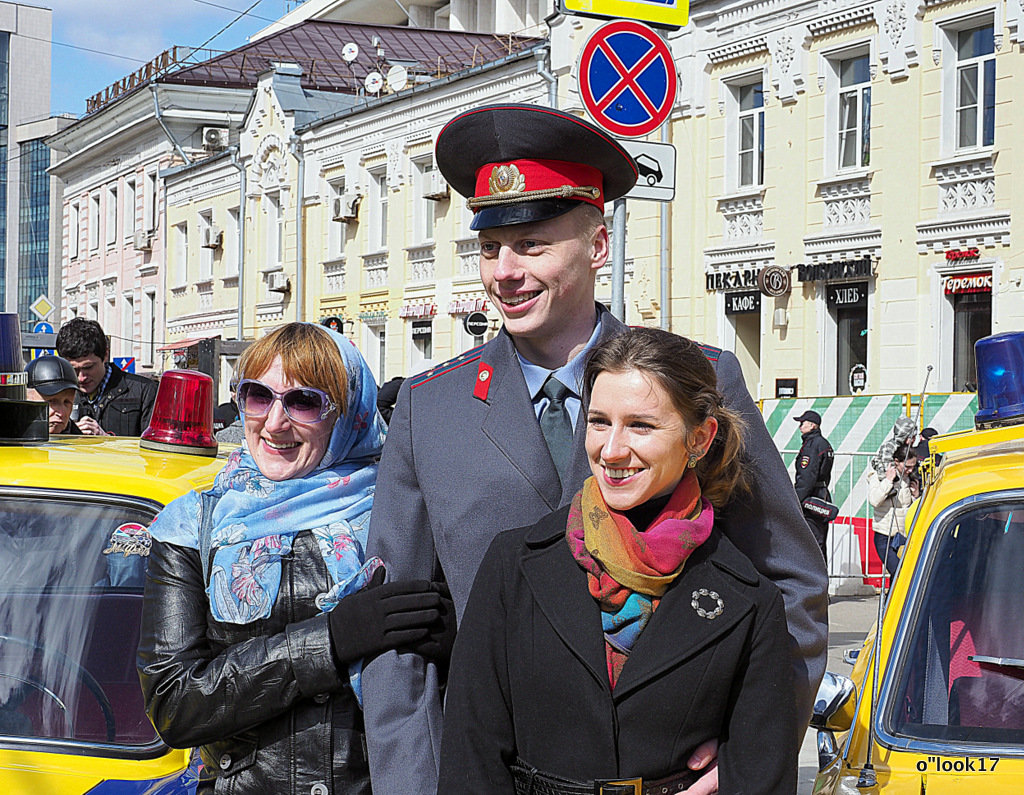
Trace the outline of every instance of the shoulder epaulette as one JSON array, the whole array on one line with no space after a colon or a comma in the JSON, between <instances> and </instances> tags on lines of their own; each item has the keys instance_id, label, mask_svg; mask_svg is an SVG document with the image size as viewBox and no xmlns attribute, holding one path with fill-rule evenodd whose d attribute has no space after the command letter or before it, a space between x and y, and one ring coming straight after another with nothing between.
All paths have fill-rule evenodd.
<instances>
[{"instance_id":1,"label":"shoulder epaulette","mask_svg":"<svg viewBox=\"0 0 1024 795\"><path fill-rule=\"evenodd\" d=\"M465 352L431 369L410 378L410 390L440 377L465 365L479 360L482 355L481 351L484 345L482 345Z\"/></svg>"},{"instance_id":2,"label":"shoulder epaulette","mask_svg":"<svg viewBox=\"0 0 1024 795\"><path fill-rule=\"evenodd\" d=\"M707 359L711 362L717 362L722 352L722 349L709 345L698 342L698 346Z\"/></svg>"}]
</instances>

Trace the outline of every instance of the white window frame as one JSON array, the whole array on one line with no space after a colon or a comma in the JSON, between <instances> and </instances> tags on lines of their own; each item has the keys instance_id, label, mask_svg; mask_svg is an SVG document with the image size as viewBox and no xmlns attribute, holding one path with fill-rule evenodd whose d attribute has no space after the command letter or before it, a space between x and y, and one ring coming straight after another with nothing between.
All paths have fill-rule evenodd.
<instances>
[{"instance_id":1,"label":"white window frame","mask_svg":"<svg viewBox=\"0 0 1024 795\"><path fill-rule=\"evenodd\" d=\"M227 209L227 222L223 231L222 252L223 250L222 263L225 277L237 277L239 270L238 235L240 219L240 211L238 206Z\"/></svg>"},{"instance_id":2,"label":"white window frame","mask_svg":"<svg viewBox=\"0 0 1024 795\"><path fill-rule=\"evenodd\" d=\"M341 259L345 256L345 249L347 225L344 221L335 221L332 216L334 201L344 198L346 183L345 176L327 183L327 193L328 199L327 210L325 214L326 224L327 256L330 261Z\"/></svg>"},{"instance_id":3,"label":"white window frame","mask_svg":"<svg viewBox=\"0 0 1024 795\"><path fill-rule=\"evenodd\" d=\"M370 170L371 212L368 247L368 252L386 252L388 248L388 231L389 201L386 169Z\"/></svg>"},{"instance_id":4,"label":"white window frame","mask_svg":"<svg viewBox=\"0 0 1024 795\"><path fill-rule=\"evenodd\" d=\"M759 108L741 112L741 93L746 87L758 84L762 85L762 98L766 84L764 68L759 68L755 70L731 75L723 79L722 85L726 119L725 134L725 193L732 193L749 190L757 190L763 186L763 181L755 180L749 183L742 183L741 166L741 118L749 116L760 122L763 131L766 122L764 104ZM764 163L763 152L757 153L757 127L755 123L754 172L763 174Z\"/></svg>"},{"instance_id":5,"label":"white window frame","mask_svg":"<svg viewBox=\"0 0 1024 795\"><path fill-rule=\"evenodd\" d=\"M157 229L158 209L158 175L156 171L145 173L144 214L144 221L145 231L151 232Z\"/></svg>"},{"instance_id":6,"label":"white window frame","mask_svg":"<svg viewBox=\"0 0 1024 795\"><path fill-rule=\"evenodd\" d=\"M79 251L81 232L81 212L79 202L76 201L69 204L68 235L68 255L69 259L76 259L79 255Z\"/></svg>"},{"instance_id":7,"label":"white window frame","mask_svg":"<svg viewBox=\"0 0 1024 795\"><path fill-rule=\"evenodd\" d=\"M117 214L118 206L118 191L116 182L108 185L106 196L106 204L105 242L108 247L115 245L117 240L118 220Z\"/></svg>"},{"instance_id":8,"label":"white window frame","mask_svg":"<svg viewBox=\"0 0 1024 795\"><path fill-rule=\"evenodd\" d=\"M1002 5L991 5L935 20L936 55L940 60L942 75L942 84L940 140L940 157L949 157L962 154L991 152L994 147L981 145L966 147L959 146L957 116L958 80L961 63L958 59L958 34L962 31L989 26L993 26L996 39L995 51L999 51L999 41L1003 27L1003 16ZM994 54L983 58L996 58ZM995 78L998 84L998 73Z\"/></svg>"},{"instance_id":9,"label":"white window frame","mask_svg":"<svg viewBox=\"0 0 1024 795\"><path fill-rule=\"evenodd\" d=\"M281 259L282 231L281 227L283 216L281 204L281 196L279 192L265 193L263 202L265 212L264 245L265 269L270 270L280 269L281 265Z\"/></svg>"},{"instance_id":10,"label":"white window frame","mask_svg":"<svg viewBox=\"0 0 1024 795\"><path fill-rule=\"evenodd\" d=\"M837 173L868 168L870 164L870 121L871 97L870 54L864 53L836 60L836 66L839 73L839 85L837 91L837 115L836 140L837 152L836 168ZM843 87L842 64L863 59L868 70L868 75L865 81L851 83ZM853 163L843 163L846 152L844 144L853 146ZM844 109L852 106L856 114L856 120L851 127L847 114ZM866 154L863 146L866 135L868 144ZM850 102L844 106L844 99Z\"/></svg>"},{"instance_id":11,"label":"white window frame","mask_svg":"<svg viewBox=\"0 0 1024 795\"><path fill-rule=\"evenodd\" d=\"M154 363L155 351L154 337L156 313L156 292L147 290L143 295L143 301L141 311L141 316L139 362L145 367L152 367Z\"/></svg>"},{"instance_id":12,"label":"white window frame","mask_svg":"<svg viewBox=\"0 0 1024 795\"><path fill-rule=\"evenodd\" d=\"M200 245L199 260L199 266L198 281L203 282L212 280L213 274L213 268L214 250ZM213 212L211 208L198 213L198 226L199 242L202 243L207 230L213 229Z\"/></svg>"},{"instance_id":13,"label":"white window frame","mask_svg":"<svg viewBox=\"0 0 1024 795\"><path fill-rule=\"evenodd\" d=\"M89 196L89 250L94 251L99 248L100 232L100 206L101 198L100 194L97 190Z\"/></svg>"},{"instance_id":14,"label":"white window frame","mask_svg":"<svg viewBox=\"0 0 1024 795\"><path fill-rule=\"evenodd\" d=\"M175 250L173 254L173 269L172 287L184 287L187 283L187 269L189 236L187 223L175 224Z\"/></svg>"},{"instance_id":15,"label":"white window frame","mask_svg":"<svg viewBox=\"0 0 1024 795\"><path fill-rule=\"evenodd\" d=\"M859 84L858 92L872 85L877 63L873 40L859 40L821 53L819 61L819 74L823 80L826 97L825 110L824 153L824 174L825 178L845 174L866 174L869 167L860 165L860 158L856 167L840 168L840 94L843 89L840 78L840 68L843 61L866 56L868 60L869 73L871 77L867 83ZM858 105L858 109L862 109L862 100ZM861 129L858 125L858 142ZM862 121L860 112L857 117Z\"/></svg>"},{"instance_id":16,"label":"white window frame","mask_svg":"<svg viewBox=\"0 0 1024 795\"><path fill-rule=\"evenodd\" d=\"M131 242L133 238L136 226L136 189L137 183L135 177L125 178L124 184L123 213L122 224L124 241Z\"/></svg>"},{"instance_id":17,"label":"white window frame","mask_svg":"<svg viewBox=\"0 0 1024 795\"><path fill-rule=\"evenodd\" d=\"M412 161L414 174L413 242L417 244L429 243L434 241L436 220L436 202L423 196L430 182L430 173L435 169L432 157Z\"/></svg>"},{"instance_id":18,"label":"white window frame","mask_svg":"<svg viewBox=\"0 0 1024 795\"><path fill-rule=\"evenodd\" d=\"M985 141L985 93L988 81L989 64L991 63L993 100L992 112L994 117L995 69L995 48L993 44L992 51L981 55L961 58L958 51L956 71L957 73L955 107L955 131L958 151L973 150L992 147L994 143L994 118L991 131L993 141ZM966 143L961 135L961 114L969 107L973 108L975 116L973 130L974 141ZM965 104L962 95L963 75L971 69L974 73L974 101L972 105ZM957 40L964 33L992 27L991 25L982 25L957 31Z\"/></svg>"},{"instance_id":19,"label":"white window frame","mask_svg":"<svg viewBox=\"0 0 1024 795\"><path fill-rule=\"evenodd\" d=\"M124 292L122 296L121 327L121 340L120 347L124 356L132 356L132 343L136 338L134 331L134 300L132 292Z\"/></svg>"}]
</instances>

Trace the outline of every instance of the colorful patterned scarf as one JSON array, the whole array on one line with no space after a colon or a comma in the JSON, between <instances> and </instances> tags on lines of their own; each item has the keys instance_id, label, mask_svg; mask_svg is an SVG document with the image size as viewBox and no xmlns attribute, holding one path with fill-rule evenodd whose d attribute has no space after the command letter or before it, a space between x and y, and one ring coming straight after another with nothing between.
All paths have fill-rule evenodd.
<instances>
[{"instance_id":1,"label":"colorful patterned scarf","mask_svg":"<svg viewBox=\"0 0 1024 795\"><path fill-rule=\"evenodd\" d=\"M588 478L573 499L567 521L566 536L573 557L587 573L589 590L601 607L609 680L613 688L632 648L670 584L681 571L691 553L710 536L715 513L709 501L701 497L700 486L693 471L688 469L665 506L645 531L638 531L624 514L607 507L595 477Z\"/></svg>"}]
</instances>

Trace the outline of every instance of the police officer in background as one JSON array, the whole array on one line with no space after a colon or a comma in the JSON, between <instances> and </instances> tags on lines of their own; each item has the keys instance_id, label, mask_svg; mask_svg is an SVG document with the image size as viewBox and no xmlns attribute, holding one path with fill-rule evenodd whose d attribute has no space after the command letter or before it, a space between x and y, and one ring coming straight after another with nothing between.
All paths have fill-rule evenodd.
<instances>
[{"instance_id":1,"label":"police officer in background","mask_svg":"<svg viewBox=\"0 0 1024 795\"><path fill-rule=\"evenodd\" d=\"M820 414L812 410L808 410L793 419L800 423L799 427L803 441L795 462L796 473L795 480L795 487L800 504L808 497L817 497L831 502L831 495L828 488L830 482L834 456L834 452L830 443L822 435L820 427L822 421ZM805 517L827 563L826 544L828 522L805 512Z\"/></svg>"}]
</instances>

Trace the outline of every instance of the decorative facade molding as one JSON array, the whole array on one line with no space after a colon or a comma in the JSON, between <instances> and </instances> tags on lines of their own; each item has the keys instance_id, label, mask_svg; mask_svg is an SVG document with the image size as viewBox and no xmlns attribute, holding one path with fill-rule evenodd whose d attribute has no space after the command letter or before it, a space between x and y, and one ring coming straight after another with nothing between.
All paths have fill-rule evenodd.
<instances>
[{"instance_id":1,"label":"decorative facade molding","mask_svg":"<svg viewBox=\"0 0 1024 795\"><path fill-rule=\"evenodd\" d=\"M919 253L940 252L955 248L1006 246L1010 245L1011 215L1008 211L954 219L941 219L916 224L917 238L917 249Z\"/></svg>"},{"instance_id":2,"label":"decorative facade molding","mask_svg":"<svg viewBox=\"0 0 1024 795\"><path fill-rule=\"evenodd\" d=\"M842 233L831 232L807 236L803 238L805 257L809 263L814 264L849 261L870 258L876 260L881 257L882 239L881 229L872 228Z\"/></svg>"},{"instance_id":3,"label":"decorative facade molding","mask_svg":"<svg viewBox=\"0 0 1024 795\"><path fill-rule=\"evenodd\" d=\"M995 203L995 179L993 159L991 153L976 157L968 158L958 158L932 164L932 171L938 186L938 213L940 218L948 214L982 210L993 207Z\"/></svg>"},{"instance_id":4,"label":"decorative facade molding","mask_svg":"<svg viewBox=\"0 0 1024 795\"><path fill-rule=\"evenodd\" d=\"M859 5L855 7L846 7L816 18L808 22L808 30L812 36L818 37L866 24L872 20L872 10L870 6Z\"/></svg>"},{"instance_id":5,"label":"decorative facade molding","mask_svg":"<svg viewBox=\"0 0 1024 795\"><path fill-rule=\"evenodd\" d=\"M745 240L759 240L763 233L763 194L759 191L750 195L722 198L718 200L718 211L722 215L723 225L723 238L728 241Z\"/></svg>"},{"instance_id":6,"label":"decorative facade molding","mask_svg":"<svg viewBox=\"0 0 1024 795\"><path fill-rule=\"evenodd\" d=\"M920 0L878 0L874 5L874 20L878 26L877 47L878 57L884 71L893 79L906 77L909 67L918 65L920 52L921 22L924 12L924 3Z\"/></svg>"},{"instance_id":7,"label":"decorative facade molding","mask_svg":"<svg viewBox=\"0 0 1024 795\"><path fill-rule=\"evenodd\" d=\"M830 180L819 184L819 193L824 203L824 226L832 228L837 227L866 226L870 221L871 208L870 197L870 179L865 176L859 176L846 180Z\"/></svg>"},{"instance_id":8,"label":"decorative facade molding","mask_svg":"<svg viewBox=\"0 0 1024 795\"><path fill-rule=\"evenodd\" d=\"M322 266L323 270L324 290L326 294L339 294L345 291L345 272L346 258L343 256L335 260L324 262Z\"/></svg>"},{"instance_id":9,"label":"decorative facade molding","mask_svg":"<svg viewBox=\"0 0 1024 795\"><path fill-rule=\"evenodd\" d=\"M388 253L382 252L363 256L364 286L369 289L386 287L388 283Z\"/></svg>"},{"instance_id":10,"label":"decorative facade molding","mask_svg":"<svg viewBox=\"0 0 1024 795\"><path fill-rule=\"evenodd\" d=\"M435 248L433 243L426 245L408 248L407 253L410 266L410 279L415 282L432 281L435 277Z\"/></svg>"},{"instance_id":11,"label":"decorative facade molding","mask_svg":"<svg viewBox=\"0 0 1024 795\"><path fill-rule=\"evenodd\" d=\"M806 25L796 25L789 28L768 34L767 38L771 59L771 67L770 72L772 85L776 96L783 104L790 104L796 101L797 95L805 90L805 60L806 50L805 45L809 37Z\"/></svg>"},{"instance_id":12,"label":"decorative facade molding","mask_svg":"<svg viewBox=\"0 0 1024 795\"><path fill-rule=\"evenodd\" d=\"M458 258L459 264L457 271L459 275L471 277L479 279L479 240L475 237L457 240L456 243L456 257Z\"/></svg>"},{"instance_id":13,"label":"decorative facade molding","mask_svg":"<svg viewBox=\"0 0 1024 795\"><path fill-rule=\"evenodd\" d=\"M284 320L284 304L281 302L273 302L271 303L261 303L256 305L256 319L257 323L263 325Z\"/></svg>"},{"instance_id":14,"label":"decorative facade molding","mask_svg":"<svg viewBox=\"0 0 1024 795\"><path fill-rule=\"evenodd\" d=\"M405 138L389 138L384 145L387 161L387 185L390 190L397 190L405 183L406 179L403 154L406 148Z\"/></svg>"},{"instance_id":15,"label":"decorative facade molding","mask_svg":"<svg viewBox=\"0 0 1024 795\"><path fill-rule=\"evenodd\" d=\"M1006 27L1009 33L1009 39L1011 44L1017 44L1020 49L1024 52L1024 41L1021 36L1020 29L1020 21L1022 17L1022 4L1021 0L1006 0L1005 21Z\"/></svg>"},{"instance_id":16,"label":"decorative facade molding","mask_svg":"<svg viewBox=\"0 0 1024 795\"><path fill-rule=\"evenodd\" d=\"M731 42L712 49L707 52L707 60L712 66L725 62L769 51L767 35L758 35L753 37L739 41Z\"/></svg>"},{"instance_id":17,"label":"decorative facade molding","mask_svg":"<svg viewBox=\"0 0 1024 795\"><path fill-rule=\"evenodd\" d=\"M762 267L773 264L775 260L775 242L771 240L763 240L744 244L739 244L704 248L704 258L705 274L728 273L754 267Z\"/></svg>"}]
</instances>

